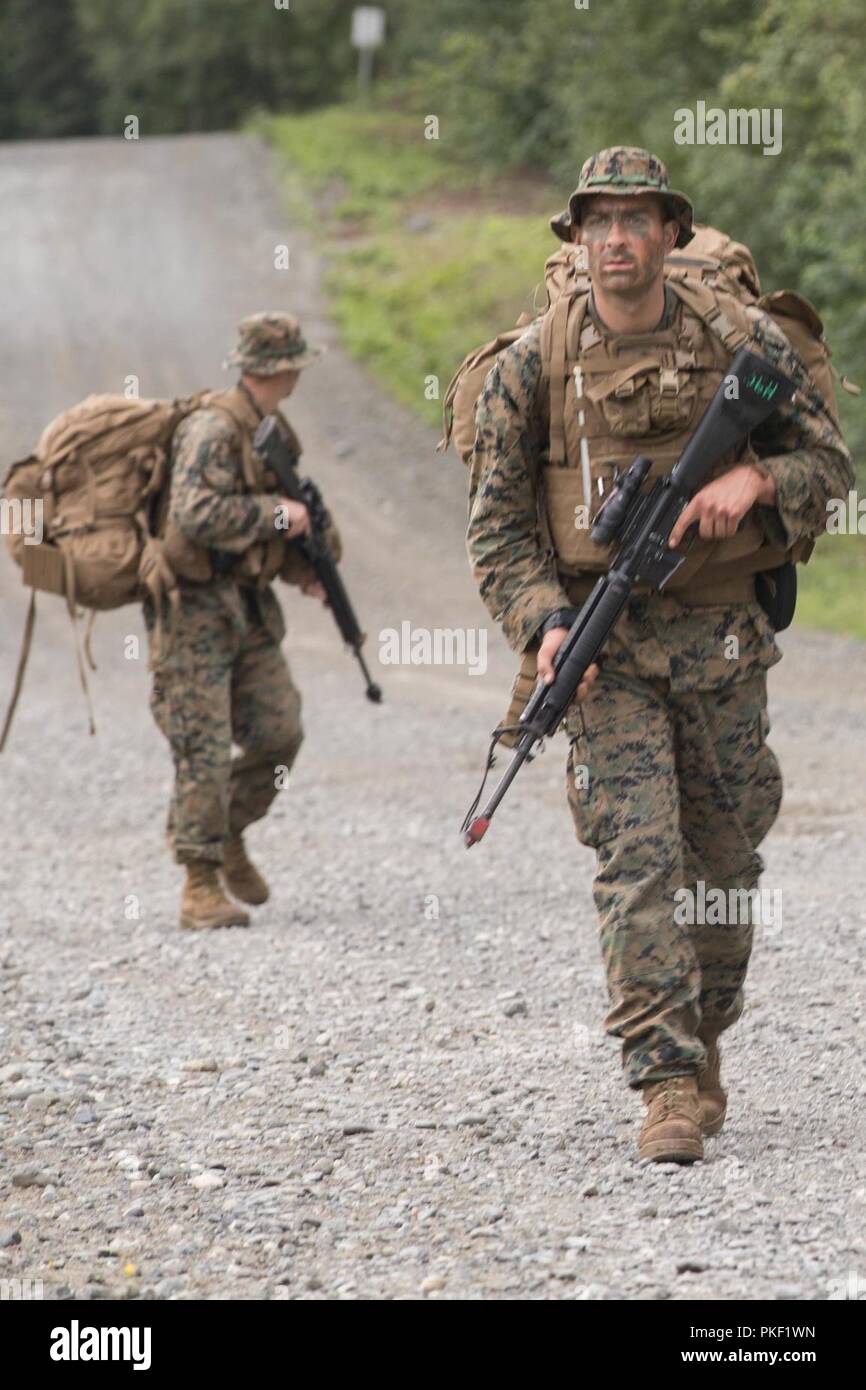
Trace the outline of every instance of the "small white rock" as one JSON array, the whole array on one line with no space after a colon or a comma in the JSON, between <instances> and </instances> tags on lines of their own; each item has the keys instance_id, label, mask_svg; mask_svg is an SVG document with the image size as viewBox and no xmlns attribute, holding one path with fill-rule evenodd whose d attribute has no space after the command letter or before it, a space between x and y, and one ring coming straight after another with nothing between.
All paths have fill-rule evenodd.
<instances>
[{"instance_id":1,"label":"small white rock","mask_svg":"<svg viewBox=\"0 0 866 1390\"><path fill-rule=\"evenodd\" d=\"M224 1186L224 1177L222 1173L210 1170L202 1173L190 1180L190 1185L199 1190L207 1190L219 1188Z\"/></svg>"}]
</instances>

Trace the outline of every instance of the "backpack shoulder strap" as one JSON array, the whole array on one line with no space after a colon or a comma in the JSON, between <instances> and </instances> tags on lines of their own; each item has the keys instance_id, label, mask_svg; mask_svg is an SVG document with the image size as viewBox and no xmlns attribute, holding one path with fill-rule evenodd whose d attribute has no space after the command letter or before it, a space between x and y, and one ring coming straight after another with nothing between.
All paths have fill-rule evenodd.
<instances>
[{"instance_id":1,"label":"backpack shoulder strap","mask_svg":"<svg viewBox=\"0 0 866 1390\"><path fill-rule=\"evenodd\" d=\"M565 390L567 359L567 341L570 333L573 341L578 341L588 301L588 293L581 287L564 294L553 304L543 319L541 338L542 374L549 381L550 408L550 422L549 461L552 466L561 466L565 461Z\"/></svg>"},{"instance_id":2,"label":"backpack shoulder strap","mask_svg":"<svg viewBox=\"0 0 866 1390\"><path fill-rule=\"evenodd\" d=\"M278 409L274 413L277 419L289 445L299 459L303 451L300 440L295 431L282 410Z\"/></svg>"},{"instance_id":3,"label":"backpack shoulder strap","mask_svg":"<svg viewBox=\"0 0 866 1390\"><path fill-rule=\"evenodd\" d=\"M233 407L230 401L226 399L226 393L216 392L203 398L198 408L216 411L225 417L231 424L240 445L243 480L250 492L261 491L261 481L258 475L253 457L253 451L246 424L239 411Z\"/></svg>"},{"instance_id":4,"label":"backpack shoulder strap","mask_svg":"<svg viewBox=\"0 0 866 1390\"><path fill-rule=\"evenodd\" d=\"M725 348L732 353L749 341L752 335L748 318L744 307L734 298L719 291L706 283L697 282L682 269L674 269L666 274L666 282L685 306L693 312L722 343Z\"/></svg>"}]
</instances>

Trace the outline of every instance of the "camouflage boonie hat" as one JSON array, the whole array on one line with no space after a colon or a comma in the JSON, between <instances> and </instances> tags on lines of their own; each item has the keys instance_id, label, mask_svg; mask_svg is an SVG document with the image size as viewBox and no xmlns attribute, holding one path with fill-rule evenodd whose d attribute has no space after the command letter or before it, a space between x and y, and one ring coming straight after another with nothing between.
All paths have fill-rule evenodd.
<instances>
[{"instance_id":1,"label":"camouflage boonie hat","mask_svg":"<svg viewBox=\"0 0 866 1390\"><path fill-rule=\"evenodd\" d=\"M324 352L325 348L310 346L303 336L300 325L295 318L285 313L265 312L249 316L240 323L238 343L223 363L224 368L237 367L251 375L270 376L286 370L298 370L313 364Z\"/></svg>"},{"instance_id":2,"label":"camouflage boonie hat","mask_svg":"<svg viewBox=\"0 0 866 1390\"><path fill-rule=\"evenodd\" d=\"M671 188L667 169L663 162L648 151L635 147L615 146L601 151L588 158L582 167L577 187L569 200L569 207L549 222L551 229L562 241L572 241L572 227L580 222L580 202L597 194L624 196L653 192L661 194L667 202L671 216L680 224L676 247L685 247L692 239L693 206L685 195Z\"/></svg>"}]
</instances>

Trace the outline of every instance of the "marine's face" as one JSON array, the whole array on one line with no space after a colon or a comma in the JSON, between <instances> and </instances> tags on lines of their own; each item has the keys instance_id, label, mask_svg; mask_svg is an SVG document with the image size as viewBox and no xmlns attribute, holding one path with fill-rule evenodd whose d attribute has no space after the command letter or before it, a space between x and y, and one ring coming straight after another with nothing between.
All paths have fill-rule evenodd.
<instances>
[{"instance_id":1,"label":"marine's face","mask_svg":"<svg viewBox=\"0 0 866 1390\"><path fill-rule=\"evenodd\" d=\"M287 370L275 374L271 379L273 385L274 393L279 392L279 399L284 399L291 395L300 377L300 370Z\"/></svg>"},{"instance_id":2,"label":"marine's face","mask_svg":"<svg viewBox=\"0 0 866 1390\"><path fill-rule=\"evenodd\" d=\"M590 275L593 283L608 293L628 295L642 293L662 274L665 255L673 248L679 232L676 222L664 220L662 200L656 194L648 193L628 197L599 195L586 202L579 226L574 229L575 238L586 247Z\"/></svg>"},{"instance_id":3,"label":"marine's face","mask_svg":"<svg viewBox=\"0 0 866 1390\"><path fill-rule=\"evenodd\" d=\"M241 379L246 385L258 405L266 414L277 409L282 401L290 395L294 389L300 374L300 370L285 370L266 376L249 373L242 373Z\"/></svg>"}]
</instances>

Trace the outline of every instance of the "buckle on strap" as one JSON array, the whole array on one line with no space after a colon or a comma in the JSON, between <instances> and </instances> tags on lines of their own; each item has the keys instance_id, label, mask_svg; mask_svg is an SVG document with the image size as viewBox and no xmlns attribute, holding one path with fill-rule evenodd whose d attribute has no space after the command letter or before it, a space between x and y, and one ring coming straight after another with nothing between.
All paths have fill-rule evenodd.
<instances>
[{"instance_id":1,"label":"buckle on strap","mask_svg":"<svg viewBox=\"0 0 866 1390\"><path fill-rule=\"evenodd\" d=\"M680 386L679 372L677 367L661 367L659 370L659 392L662 397L675 397L679 394Z\"/></svg>"},{"instance_id":2,"label":"buckle on strap","mask_svg":"<svg viewBox=\"0 0 866 1390\"><path fill-rule=\"evenodd\" d=\"M719 310L716 314L708 318L707 322L713 333L720 339L726 348L734 350L748 340L747 335L742 332L723 311Z\"/></svg>"}]
</instances>

